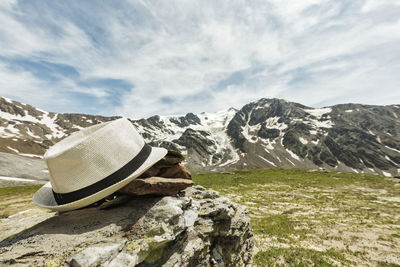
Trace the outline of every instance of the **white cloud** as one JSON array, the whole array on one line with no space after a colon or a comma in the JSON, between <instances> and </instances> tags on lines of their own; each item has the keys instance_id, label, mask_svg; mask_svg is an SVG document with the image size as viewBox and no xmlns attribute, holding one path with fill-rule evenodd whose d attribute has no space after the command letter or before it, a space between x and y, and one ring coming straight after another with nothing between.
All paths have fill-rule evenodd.
<instances>
[{"instance_id":1,"label":"white cloud","mask_svg":"<svg viewBox=\"0 0 400 267\"><path fill-rule=\"evenodd\" d=\"M160 114L213 111L233 106L237 107L262 97L280 97L310 105L326 105L350 101L379 104L387 104L399 98L397 77L400 61L400 8L397 1L331 1L327 0L213 1L190 2L181 0L171 1L149 1L141 0L116 4L106 3L96 6L89 6L81 1L68 4L43 4L37 8L45 15L36 14L37 10L11 1L5 2L0 10L0 56L6 59L19 58L31 60L41 60L73 67L78 71L80 80L119 79L132 84L132 89L121 96L121 105L102 110L99 105L97 112L138 117ZM112 91L89 85L81 86L75 77L63 77L60 82L53 84L42 77L37 77L27 71L16 68L12 72L3 66L0 74L14 81L1 84L9 96L23 99L25 90L39 90L51 98L63 92L83 92L96 97L104 102L112 96ZM53 107L43 100L41 107ZM64 99L65 103L73 102L75 98ZM377 95L383 90L387 96Z\"/></svg>"},{"instance_id":2,"label":"white cloud","mask_svg":"<svg viewBox=\"0 0 400 267\"><path fill-rule=\"evenodd\" d=\"M77 99L71 100L66 97L66 94L76 92L83 93L86 95L92 96L100 98L109 96L109 93L105 89L87 86L79 86L74 81L67 79L62 79L55 82L51 82L39 79L29 72L18 69L13 69L9 66L0 62L0 95L13 98L13 99L38 107L47 107L48 111L61 110L65 112L79 112L80 108Z\"/></svg>"},{"instance_id":3,"label":"white cloud","mask_svg":"<svg viewBox=\"0 0 400 267\"><path fill-rule=\"evenodd\" d=\"M383 7L390 8L393 6L399 6L400 4L400 2L396 0L378 0L380 1L372 0L367 0L360 11L364 13L371 12L372 12L378 9L385 8Z\"/></svg>"}]
</instances>

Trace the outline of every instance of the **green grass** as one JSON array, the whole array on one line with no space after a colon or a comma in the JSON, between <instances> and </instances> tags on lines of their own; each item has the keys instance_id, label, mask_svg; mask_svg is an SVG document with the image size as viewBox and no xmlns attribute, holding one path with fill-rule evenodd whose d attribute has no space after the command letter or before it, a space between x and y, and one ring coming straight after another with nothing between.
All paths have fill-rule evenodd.
<instances>
[{"instance_id":1,"label":"green grass","mask_svg":"<svg viewBox=\"0 0 400 267\"><path fill-rule=\"evenodd\" d=\"M12 195L21 194L25 195L28 194L32 194L44 185L36 185L34 186L26 186L12 187L0 188L0 198Z\"/></svg>"},{"instance_id":2,"label":"green grass","mask_svg":"<svg viewBox=\"0 0 400 267\"><path fill-rule=\"evenodd\" d=\"M385 198L400 197L400 180L390 179L380 176L349 173L341 173L293 169L264 169L260 170L247 170L225 173L206 173L193 175L194 182L207 188L216 190L236 202L246 206L249 212L258 252L253 259L256 266L357 266L362 265L395 267L400 261L400 202L385 200ZM34 192L42 186L0 188L0 217L5 218L19 211L34 207L31 198Z\"/></svg>"},{"instance_id":3,"label":"green grass","mask_svg":"<svg viewBox=\"0 0 400 267\"><path fill-rule=\"evenodd\" d=\"M252 221L252 225L253 229L256 234L266 234L278 237L281 240L290 239L290 241L294 241L291 235L299 235L299 234L303 235L302 231L296 231L295 228L298 224L297 222L293 220L288 216L284 214L279 214L277 215L271 215L267 217L263 218L254 218Z\"/></svg>"},{"instance_id":4,"label":"green grass","mask_svg":"<svg viewBox=\"0 0 400 267\"><path fill-rule=\"evenodd\" d=\"M378 265L376 266L383 267L400 267L400 264L391 263L383 262L378 262Z\"/></svg>"},{"instance_id":5,"label":"green grass","mask_svg":"<svg viewBox=\"0 0 400 267\"><path fill-rule=\"evenodd\" d=\"M211 173L195 174L193 178L195 183L219 191L236 202L248 207L257 246L259 251L254 259L254 263L259 266L346 266L369 265L394 266L393 259L397 257L400 262L400 227L400 202L383 201L380 197L400 197L400 182L380 176L373 175L292 169L263 169L259 170L245 170L226 173Z\"/></svg>"},{"instance_id":6,"label":"green grass","mask_svg":"<svg viewBox=\"0 0 400 267\"><path fill-rule=\"evenodd\" d=\"M39 189L42 185L36 185L34 186L24 186L14 187L0 188L0 218L7 218L11 215L23 210L35 207L31 200L31 198L35 191Z\"/></svg>"},{"instance_id":7,"label":"green grass","mask_svg":"<svg viewBox=\"0 0 400 267\"><path fill-rule=\"evenodd\" d=\"M260 252L255 256L254 261L265 266L296 266L300 267L305 266L336 266L335 262L339 262L345 264L349 264L350 262L344 258L342 254L332 249L325 252L321 252L309 249L297 248L272 248L266 251ZM335 263L331 260L334 259Z\"/></svg>"},{"instance_id":8,"label":"green grass","mask_svg":"<svg viewBox=\"0 0 400 267\"><path fill-rule=\"evenodd\" d=\"M258 184L283 184L288 185L292 188L301 188L313 186L322 187L331 187L339 185L350 184L361 180L374 188L381 188L384 183L390 185L393 183L386 180L383 180L381 176L374 175L347 173L342 173L319 171L313 171L302 169L261 169L259 170L244 170L231 173L206 173L194 175L194 180L198 183L206 187L220 188L224 188L232 186L241 186L241 190L252 189Z\"/></svg>"}]
</instances>

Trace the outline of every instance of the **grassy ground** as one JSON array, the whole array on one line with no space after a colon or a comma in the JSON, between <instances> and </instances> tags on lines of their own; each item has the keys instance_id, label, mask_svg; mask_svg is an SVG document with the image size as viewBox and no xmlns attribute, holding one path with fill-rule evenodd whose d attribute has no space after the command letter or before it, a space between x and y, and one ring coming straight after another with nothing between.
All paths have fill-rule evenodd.
<instances>
[{"instance_id":1,"label":"grassy ground","mask_svg":"<svg viewBox=\"0 0 400 267\"><path fill-rule=\"evenodd\" d=\"M248 207L256 240L257 252L254 259L255 264L259 266L399 266L400 260L400 180L371 175L325 172L305 170L291 170L272 169L268 170L251 170L228 173L199 174L193 175L196 183L215 190L235 201ZM40 186L0 188L0 216L4 218L17 212L34 207L31 198L33 194Z\"/></svg>"},{"instance_id":2,"label":"grassy ground","mask_svg":"<svg viewBox=\"0 0 400 267\"><path fill-rule=\"evenodd\" d=\"M263 266L396 266L400 263L400 180L390 179L379 176L358 174L325 172L305 170L291 170L272 169L268 170L253 170L214 174L199 174L194 177L195 182L202 185L219 191L233 200L248 207L256 240L258 251L254 259L255 264Z\"/></svg>"},{"instance_id":3,"label":"grassy ground","mask_svg":"<svg viewBox=\"0 0 400 267\"><path fill-rule=\"evenodd\" d=\"M6 218L11 215L24 210L37 207L33 204L32 200L32 196L35 191L39 189L43 185L36 185L34 186L26 186L14 187L0 188L0 218Z\"/></svg>"}]
</instances>

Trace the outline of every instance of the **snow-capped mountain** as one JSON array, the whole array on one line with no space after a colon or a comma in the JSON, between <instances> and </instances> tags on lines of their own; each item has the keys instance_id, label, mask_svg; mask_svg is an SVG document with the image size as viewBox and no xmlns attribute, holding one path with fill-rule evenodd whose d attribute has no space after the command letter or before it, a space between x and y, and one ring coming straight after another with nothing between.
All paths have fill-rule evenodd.
<instances>
[{"instance_id":1,"label":"snow-capped mountain","mask_svg":"<svg viewBox=\"0 0 400 267\"><path fill-rule=\"evenodd\" d=\"M182 151L186 156L186 164L194 171L218 170L248 168L268 168L272 167L293 168L324 168L330 170L372 173L394 176L400 176L400 105L376 106L353 104L346 104L316 109L279 99L261 99L243 106L240 110L230 109L214 113L187 114L183 116L155 116L145 119L131 121L149 144ZM43 111L22 103L5 98L0 98L0 152L12 153L27 157L40 157L48 147L73 132L88 126L118 118L78 114L61 114Z\"/></svg>"}]
</instances>

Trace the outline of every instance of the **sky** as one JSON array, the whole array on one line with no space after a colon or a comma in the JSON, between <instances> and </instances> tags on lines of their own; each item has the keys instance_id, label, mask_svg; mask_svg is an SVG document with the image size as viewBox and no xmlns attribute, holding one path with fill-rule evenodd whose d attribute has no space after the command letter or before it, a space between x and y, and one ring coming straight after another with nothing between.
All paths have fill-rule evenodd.
<instances>
[{"instance_id":1,"label":"sky","mask_svg":"<svg viewBox=\"0 0 400 267\"><path fill-rule=\"evenodd\" d=\"M156 115L166 115L220 111L231 107L240 108L247 103L263 98L281 98L313 107L322 107L341 103L386 104L400 104L400 0L194 0L80 1L34 1L0 0L0 95L38 107L47 111L125 116L131 118L141 118Z\"/></svg>"}]
</instances>

